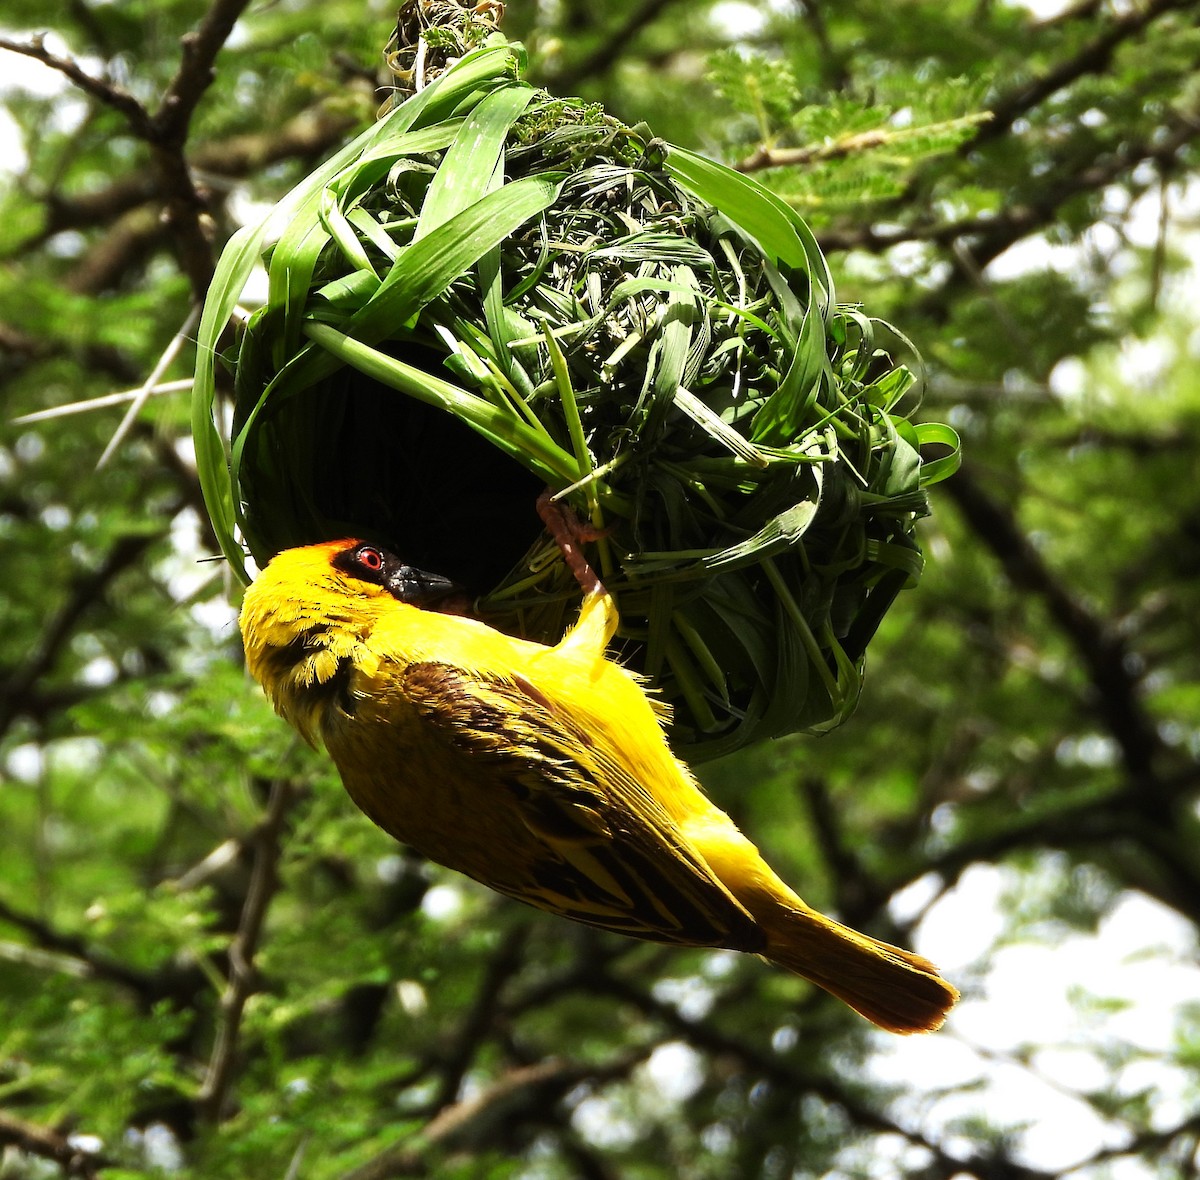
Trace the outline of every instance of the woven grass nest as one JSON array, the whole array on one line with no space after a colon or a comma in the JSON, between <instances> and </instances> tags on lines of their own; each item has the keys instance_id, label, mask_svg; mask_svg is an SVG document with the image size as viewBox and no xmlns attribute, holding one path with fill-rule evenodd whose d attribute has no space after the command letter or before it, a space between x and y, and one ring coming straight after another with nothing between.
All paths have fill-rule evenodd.
<instances>
[{"instance_id":1,"label":"woven grass nest","mask_svg":"<svg viewBox=\"0 0 1200 1180\"><path fill-rule=\"evenodd\" d=\"M194 405L198 462L212 519L233 568L245 578L243 543L260 565L282 548L346 535L369 538L469 588L479 616L500 629L554 643L574 618L580 592L534 511L546 485L601 532L588 554L620 606L623 661L644 672L673 707L672 744L694 762L796 730L824 731L846 719L858 699L865 648L898 591L921 573L913 525L927 510L925 487L954 469L957 439L946 426L909 422L918 391L908 343L886 324L835 302L829 269L809 229L787 204L750 179L613 119L595 105L555 98L521 81L522 50L463 14L462 29L421 30L416 55L393 55L396 72L424 84L293 190L262 224L241 230L224 252L203 316ZM214 355L253 266L265 257L270 293L222 359ZM221 359L234 370L235 402L229 440L214 409L214 364Z\"/></svg>"}]
</instances>

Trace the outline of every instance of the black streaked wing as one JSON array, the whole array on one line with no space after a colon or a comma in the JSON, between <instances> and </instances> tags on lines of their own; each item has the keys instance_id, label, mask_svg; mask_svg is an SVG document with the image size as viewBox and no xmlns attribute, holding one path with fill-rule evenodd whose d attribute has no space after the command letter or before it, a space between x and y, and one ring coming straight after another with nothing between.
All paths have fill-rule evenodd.
<instances>
[{"instance_id":1,"label":"black streaked wing","mask_svg":"<svg viewBox=\"0 0 1200 1180\"><path fill-rule=\"evenodd\" d=\"M458 749L492 766L497 786L509 790L525 826L545 845L546 856L530 868L528 887L513 896L572 919L634 937L677 944L761 951L765 938L751 917L694 851L683 842L673 821L650 793L542 695L515 683L480 680L450 665L430 662L411 665L403 675L404 692L425 721Z\"/></svg>"}]
</instances>

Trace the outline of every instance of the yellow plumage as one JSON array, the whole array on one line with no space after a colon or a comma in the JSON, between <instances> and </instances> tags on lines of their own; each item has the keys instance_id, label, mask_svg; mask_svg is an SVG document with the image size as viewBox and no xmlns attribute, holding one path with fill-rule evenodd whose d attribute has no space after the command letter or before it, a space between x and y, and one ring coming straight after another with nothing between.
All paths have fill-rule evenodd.
<instances>
[{"instance_id":1,"label":"yellow plumage","mask_svg":"<svg viewBox=\"0 0 1200 1180\"><path fill-rule=\"evenodd\" d=\"M507 636L476 620L420 608L449 587L369 544L347 540L285 551L274 558L247 592L240 622L249 668L281 714L312 743L324 742L353 800L380 827L429 858L538 908L635 937L682 945L722 947L757 953L813 981L885 1029L905 1033L937 1028L958 995L927 960L848 929L804 905L671 753L662 728L663 716L634 675L605 657L617 620L611 599L602 590L586 597L576 626L553 648Z\"/></svg>"}]
</instances>

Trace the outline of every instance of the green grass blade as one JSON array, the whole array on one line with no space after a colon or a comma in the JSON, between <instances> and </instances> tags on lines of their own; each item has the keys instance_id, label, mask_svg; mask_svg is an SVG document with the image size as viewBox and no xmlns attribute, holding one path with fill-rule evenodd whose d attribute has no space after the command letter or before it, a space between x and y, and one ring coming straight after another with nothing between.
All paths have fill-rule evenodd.
<instances>
[{"instance_id":1,"label":"green grass blade","mask_svg":"<svg viewBox=\"0 0 1200 1180\"><path fill-rule=\"evenodd\" d=\"M408 125L415 128L431 126L455 115L465 114L493 88L508 83L516 74L517 55L507 43L474 50L462 57L454 66L428 86L402 103L394 113L412 110Z\"/></svg>"},{"instance_id":2,"label":"green grass blade","mask_svg":"<svg viewBox=\"0 0 1200 1180\"><path fill-rule=\"evenodd\" d=\"M197 359L190 409L198 475L205 504L217 539L236 576L244 583L249 583L243 552L235 534L234 496L225 445L214 420L216 348L259 256L264 226L239 229L226 245L211 283L198 329Z\"/></svg>"},{"instance_id":3,"label":"green grass blade","mask_svg":"<svg viewBox=\"0 0 1200 1180\"><path fill-rule=\"evenodd\" d=\"M574 456L557 445L546 434L535 431L513 413L416 367L381 353L362 342L324 324L310 323L304 330L308 337L338 360L403 393L453 414L549 483L572 481L583 475Z\"/></svg>"},{"instance_id":4,"label":"green grass blade","mask_svg":"<svg viewBox=\"0 0 1200 1180\"><path fill-rule=\"evenodd\" d=\"M705 430L718 442L738 457L757 468L766 468L770 461L764 453L723 420L684 386L680 385L675 391L674 404Z\"/></svg>"},{"instance_id":5,"label":"green grass blade","mask_svg":"<svg viewBox=\"0 0 1200 1180\"><path fill-rule=\"evenodd\" d=\"M579 472L578 480L590 474L594 468L594 460L588 447L567 363L560 347L545 323L543 329L544 338L549 354L571 442ZM594 507L596 489L589 483L588 488L588 499Z\"/></svg>"},{"instance_id":6,"label":"green grass blade","mask_svg":"<svg viewBox=\"0 0 1200 1180\"><path fill-rule=\"evenodd\" d=\"M950 452L942 457L921 463L920 486L925 487L938 483L954 474L960 467L962 459L960 435L949 425L938 423L922 423L915 426L916 437L920 446L937 444L951 448Z\"/></svg>"},{"instance_id":7,"label":"green grass blade","mask_svg":"<svg viewBox=\"0 0 1200 1180\"><path fill-rule=\"evenodd\" d=\"M495 90L483 98L463 124L440 164L427 192L413 240L418 241L482 198L493 186L493 179L509 130L529 104L535 93L530 86L512 85Z\"/></svg>"},{"instance_id":8,"label":"green grass blade","mask_svg":"<svg viewBox=\"0 0 1200 1180\"><path fill-rule=\"evenodd\" d=\"M564 177L562 173L545 173L510 183L490 193L405 249L372 300L350 320L349 332L357 338L373 343L397 326L410 320L423 306L443 292L457 278L469 270L481 257L528 221L549 207L558 197Z\"/></svg>"},{"instance_id":9,"label":"green grass blade","mask_svg":"<svg viewBox=\"0 0 1200 1180\"><path fill-rule=\"evenodd\" d=\"M346 220L389 261L394 262L398 254L398 246L372 213L360 206L347 211Z\"/></svg>"},{"instance_id":10,"label":"green grass blade","mask_svg":"<svg viewBox=\"0 0 1200 1180\"><path fill-rule=\"evenodd\" d=\"M820 314L810 307L803 319L795 354L784 378L755 416L751 438L754 443L781 446L792 440L805 419L805 413L816 397L829 366L825 338L825 323Z\"/></svg>"},{"instance_id":11,"label":"green grass blade","mask_svg":"<svg viewBox=\"0 0 1200 1180\"><path fill-rule=\"evenodd\" d=\"M822 314L827 316L832 310L834 291L832 277L820 248L806 224L787 204L756 181L695 153L671 145L666 160L666 170L699 198L719 210L756 240L765 252L784 266L808 273L819 296Z\"/></svg>"},{"instance_id":12,"label":"green grass blade","mask_svg":"<svg viewBox=\"0 0 1200 1180\"><path fill-rule=\"evenodd\" d=\"M356 271L374 271L374 268L354 227L347 218L334 194L329 188L323 192L318 211L318 217L323 228L336 245L349 265ZM305 283L305 292L311 284Z\"/></svg>"}]
</instances>

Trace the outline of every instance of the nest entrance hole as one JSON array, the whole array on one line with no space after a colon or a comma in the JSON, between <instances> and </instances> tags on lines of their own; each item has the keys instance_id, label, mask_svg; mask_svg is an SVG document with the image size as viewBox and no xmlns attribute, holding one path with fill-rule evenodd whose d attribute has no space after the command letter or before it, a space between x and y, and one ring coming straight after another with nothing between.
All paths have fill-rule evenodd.
<instances>
[{"instance_id":1,"label":"nest entrance hole","mask_svg":"<svg viewBox=\"0 0 1200 1180\"><path fill-rule=\"evenodd\" d=\"M293 447L298 433L306 442L285 459L296 493L310 496L314 527L322 535L359 535L385 545L408 563L455 580L474 596L495 588L522 560L543 529L535 507L544 483L457 418L348 367L282 403L276 414L307 423L308 429L285 431ZM441 372L441 358L432 350L406 345L402 359L431 373ZM291 538L272 538L272 548L298 543Z\"/></svg>"}]
</instances>

